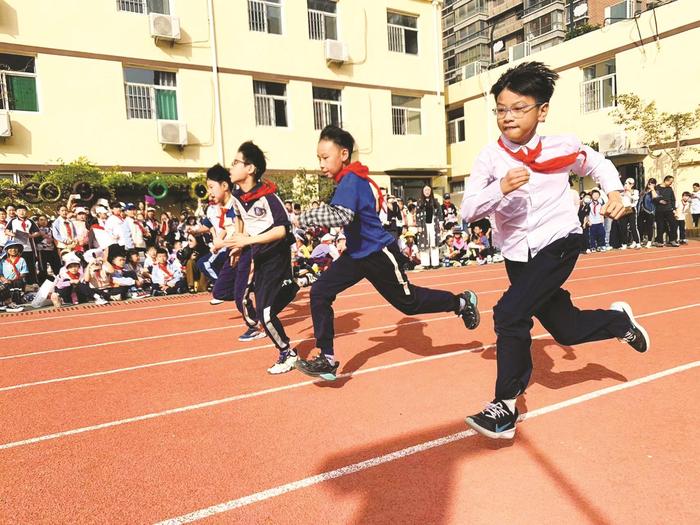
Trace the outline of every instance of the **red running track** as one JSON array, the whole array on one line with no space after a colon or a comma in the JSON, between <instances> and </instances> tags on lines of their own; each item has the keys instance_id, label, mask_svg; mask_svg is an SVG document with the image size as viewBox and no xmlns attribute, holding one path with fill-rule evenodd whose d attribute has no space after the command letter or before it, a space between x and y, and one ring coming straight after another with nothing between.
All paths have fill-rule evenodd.
<instances>
[{"instance_id":1,"label":"red running track","mask_svg":"<svg viewBox=\"0 0 700 525\"><path fill-rule=\"evenodd\" d=\"M199 520L224 523L563 523L700 523L698 469L693 466L700 449L693 435L699 416L700 345L692 333L700 315L700 244L677 249L616 252L582 257L567 286L581 308L599 308L621 298L630 302L652 337L652 351L642 356L614 340L570 348L557 345L537 323L533 331L534 377L520 408L525 415L513 442L494 442L473 434L462 421L490 399L495 373L494 334L490 311L507 284L503 265L412 273L415 284L454 290L471 288L479 292L483 325L469 333L455 316L436 314L409 318L392 309L364 282L341 295L336 304L337 353L343 375L334 383L315 383L296 371L273 378L264 372L276 355L266 340L245 344L236 341L243 324L230 308L211 307L202 296L0 317L0 386L0 523L148 523ZM313 348L307 293L302 293L284 315L286 327L304 355Z\"/></svg>"}]
</instances>

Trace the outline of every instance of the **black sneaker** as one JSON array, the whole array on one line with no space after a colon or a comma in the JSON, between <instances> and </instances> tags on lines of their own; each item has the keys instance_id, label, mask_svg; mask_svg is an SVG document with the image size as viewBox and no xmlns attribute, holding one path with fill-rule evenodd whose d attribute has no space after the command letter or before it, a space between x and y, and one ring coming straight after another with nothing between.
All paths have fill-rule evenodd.
<instances>
[{"instance_id":1,"label":"black sneaker","mask_svg":"<svg viewBox=\"0 0 700 525\"><path fill-rule=\"evenodd\" d=\"M638 352L643 353L650 349L650 339L648 334L644 328L638 323L636 322L630 305L624 302L615 302L611 304L610 309L623 312L627 315L631 323L630 327L625 335L618 339L622 342L626 342L627 343Z\"/></svg>"},{"instance_id":2,"label":"black sneaker","mask_svg":"<svg viewBox=\"0 0 700 525\"><path fill-rule=\"evenodd\" d=\"M326 357L321 352L312 360L299 360L295 363L295 367L304 374L314 377L320 377L325 380L332 381L336 379L336 372L339 366L339 362L337 360L334 365L331 365Z\"/></svg>"},{"instance_id":3,"label":"black sneaker","mask_svg":"<svg viewBox=\"0 0 700 525\"><path fill-rule=\"evenodd\" d=\"M473 292L468 290L457 296L461 299L464 299L465 303L464 307L456 312L462 319L467 329L472 330L476 329L479 325L480 321L480 315L478 309L478 300L477 295Z\"/></svg>"},{"instance_id":4,"label":"black sneaker","mask_svg":"<svg viewBox=\"0 0 700 525\"><path fill-rule=\"evenodd\" d=\"M512 439L515 434L516 423L518 416L517 407L513 414L503 400L494 400L485 407L483 411L477 414L467 417L465 421L468 425L481 434L494 439Z\"/></svg>"}]
</instances>

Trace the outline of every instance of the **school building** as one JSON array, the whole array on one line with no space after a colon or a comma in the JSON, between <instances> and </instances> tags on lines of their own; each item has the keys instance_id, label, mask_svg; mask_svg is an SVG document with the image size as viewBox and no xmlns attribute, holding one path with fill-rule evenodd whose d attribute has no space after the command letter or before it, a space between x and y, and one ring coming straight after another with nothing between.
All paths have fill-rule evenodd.
<instances>
[{"instance_id":1,"label":"school building","mask_svg":"<svg viewBox=\"0 0 700 525\"><path fill-rule=\"evenodd\" d=\"M648 102L655 101L659 111L671 113L694 111L700 103L700 70L692 56L700 44L700 11L697 0L676 0L632 15L594 31L491 69L486 69L472 77L446 86L448 141L448 186L458 202L476 156L487 143L496 140L500 134L492 110L496 105L488 90L503 72L524 60L535 60L543 62L556 70L560 76L551 104L547 122L538 129L541 135L572 133L588 144L594 144L617 166L622 178L635 177L639 188L647 177L660 179L672 173L670 157L662 152L674 144L670 142L648 146L640 143L637 132L628 132L614 122L611 113L615 107L615 96L621 94L635 94ZM692 182L700 182L700 155L688 147L680 162L675 188L679 198L682 191L691 190ZM691 147L700 144L700 128L695 128L680 144ZM585 179L582 187L589 188L594 182Z\"/></svg>"},{"instance_id":2,"label":"school building","mask_svg":"<svg viewBox=\"0 0 700 525\"><path fill-rule=\"evenodd\" d=\"M367 164L379 184L402 196L416 195L424 181L444 189L447 160L441 36L441 2L434 0L80 0L49 2L33 0L0 0L0 176L13 179L83 156L101 167L118 166L126 172L195 173L218 162L229 165L240 143L251 138L267 153L270 173L291 175L302 168L317 172L316 146L319 130L328 123L340 124L355 135L361 160Z\"/></svg>"}]
</instances>

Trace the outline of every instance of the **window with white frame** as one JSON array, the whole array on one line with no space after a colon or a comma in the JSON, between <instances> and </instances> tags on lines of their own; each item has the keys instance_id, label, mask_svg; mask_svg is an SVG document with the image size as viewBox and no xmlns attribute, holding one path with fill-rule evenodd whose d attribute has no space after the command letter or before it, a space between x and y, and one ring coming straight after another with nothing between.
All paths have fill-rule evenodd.
<instances>
[{"instance_id":1,"label":"window with white frame","mask_svg":"<svg viewBox=\"0 0 700 525\"><path fill-rule=\"evenodd\" d=\"M284 127L288 127L286 91L286 85L281 83L253 81L255 104L256 125L261 126Z\"/></svg>"},{"instance_id":2,"label":"window with white frame","mask_svg":"<svg viewBox=\"0 0 700 525\"><path fill-rule=\"evenodd\" d=\"M248 0L249 30L259 32L264 32L272 34L282 34L282 0Z\"/></svg>"},{"instance_id":3,"label":"window with white frame","mask_svg":"<svg viewBox=\"0 0 700 525\"><path fill-rule=\"evenodd\" d=\"M421 99L418 97L412 97L397 95L392 95L392 130L394 135L421 135Z\"/></svg>"},{"instance_id":4,"label":"window with white frame","mask_svg":"<svg viewBox=\"0 0 700 525\"><path fill-rule=\"evenodd\" d=\"M178 120L176 74L172 72L157 71L134 68L124 68L125 88L127 115L129 119L143 119Z\"/></svg>"},{"instance_id":5,"label":"window with white frame","mask_svg":"<svg viewBox=\"0 0 700 525\"><path fill-rule=\"evenodd\" d=\"M335 0L307 0L309 32L309 38L316 40L323 40L327 39L338 40L337 27L337 15L336 10L337 8Z\"/></svg>"},{"instance_id":6,"label":"window with white frame","mask_svg":"<svg viewBox=\"0 0 700 525\"><path fill-rule=\"evenodd\" d=\"M596 111L616 105L616 69L615 58L583 68L583 75L584 79L581 84L581 109L582 113L587 113Z\"/></svg>"},{"instance_id":7,"label":"window with white frame","mask_svg":"<svg viewBox=\"0 0 700 525\"><path fill-rule=\"evenodd\" d=\"M558 11L553 11L542 16L525 25L525 29L526 39L528 40L536 38L550 32L557 30L563 31L565 29L563 19L563 14Z\"/></svg>"},{"instance_id":8,"label":"window with white frame","mask_svg":"<svg viewBox=\"0 0 700 525\"><path fill-rule=\"evenodd\" d=\"M388 41L389 50L396 52L408 54L418 54L418 32L417 25L418 17L387 11Z\"/></svg>"},{"instance_id":9,"label":"window with white frame","mask_svg":"<svg viewBox=\"0 0 700 525\"><path fill-rule=\"evenodd\" d=\"M447 127L448 143L452 144L465 141L465 126L464 107L458 108L448 112L447 115L448 122Z\"/></svg>"},{"instance_id":10,"label":"window with white frame","mask_svg":"<svg viewBox=\"0 0 700 525\"><path fill-rule=\"evenodd\" d=\"M459 193L464 192L465 185L464 180L459 180L461 181L451 181L450 184L450 193Z\"/></svg>"},{"instance_id":11,"label":"window with white frame","mask_svg":"<svg viewBox=\"0 0 700 525\"><path fill-rule=\"evenodd\" d=\"M38 105L35 65L35 57L0 53L0 109L38 112Z\"/></svg>"},{"instance_id":12,"label":"window with white frame","mask_svg":"<svg viewBox=\"0 0 700 525\"><path fill-rule=\"evenodd\" d=\"M171 12L170 0L117 0L117 10L122 11L145 14L150 13L170 14Z\"/></svg>"},{"instance_id":13,"label":"window with white frame","mask_svg":"<svg viewBox=\"0 0 700 525\"><path fill-rule=\"evenodd\" d=\"M342 115L341 90L321 87L313 87L314 128L319 131L328 125L334 125L342 128Z\"/></svg>"}]
</instances>

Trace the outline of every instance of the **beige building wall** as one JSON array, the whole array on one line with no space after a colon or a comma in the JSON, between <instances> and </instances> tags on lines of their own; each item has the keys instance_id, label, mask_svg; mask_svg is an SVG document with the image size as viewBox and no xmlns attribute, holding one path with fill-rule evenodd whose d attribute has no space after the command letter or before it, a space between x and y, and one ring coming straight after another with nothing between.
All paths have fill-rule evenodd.
<instances>
[{"instance_id":1,"label":"beige building wall","mask_svg":"<svg viewBox=\"0 0 700 525\"><path fill-rule=\"evenodd\" d=\"M600 136L622 130L612 120L610 107L588 112L582 112L581 84L584 80L584 68L611 59L615 59L617 94L633 93L650 102L655 100L660 111L673 112L693 111L700 103L700 92L695 88L700 82L700 69L693 64L692 52L700 46L700 14L696 0L679 0L656 9L657 32L652 11L643 13L638 19L642 37L641 43L634 20L617 23L529 56L527 60L541 61L558 71L561 76L552 99L548 121L537 130L543 135L569 133L575 134L584 142L600 142ZM447 88L447 105L449 110L464 105L466 121L466 141L448 147L449 176L451 181L459 181L468 176L477 153L490 141L495 141L499 135L495 119L490 110L496 105L488 91L502 73L514 63L491 70ZM693 182L700 181L700 155L689 152L679 173L676 188L679 192L689 190ZM643 161L646 178L653 176L658 178L671 173L670 164L665 157L655 160L647 156ZM689 145L700 144L700 127L687 136ZM610 156L618 164L636 160L629 156ZM635 135L628 133L629 148L636 148L638 144Z\"/></svg>"},{"instance_id":2,"label":"beige building wall","mask_svg":"<svg viewBox=\"0 0 700 525\"><path fill-rule=\"evenodd\" d=\"M181 39L177 43L157 42L149 34L148 15L118 11L114 0L44 2L36 0L1 0L0 5L0 53L35 56L39 112L10 111L14 135L0 144L0 171L28 172L82 156L101 166L121 166L128 171L192 172L207 168L219 160L215 116L214 82L211 71L212 57L206 0L171 0L172 13L181 19ZM359 158L376 174L380 184L390 187L389 175L397 170L413 178L444 173L446 164L442 62L437 7L429 0L341 0L337 3L339 39L348 45L350 61L344 64L326 64L323 41L309 39L306 1L282 0L283 35L249 31L248 1L213 0L221 100L224 161L229 164L242 140L253 139L268 153L270 170L282 172L317 168L316 147L318 131L314 129L312 91L314 86L342 89L343 121L346 128L357 138ZM178 119L187 123L189 144L182 149L158 143L155 120L127 119L123 67L139 67L177 73ZM253 79L286 83L288 128L256 126ZM391 52L388 48L387 10L418 16L418 55ZM391 94L421 97L421 135L393 135Z\"/></svg>"}]
</instances>

